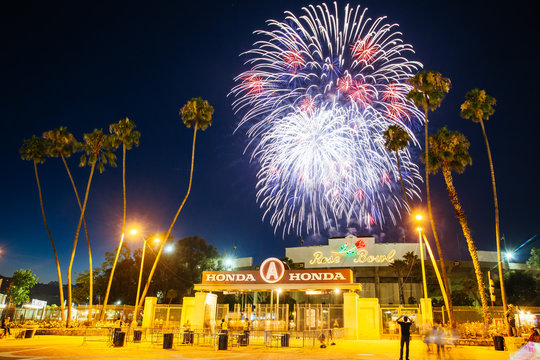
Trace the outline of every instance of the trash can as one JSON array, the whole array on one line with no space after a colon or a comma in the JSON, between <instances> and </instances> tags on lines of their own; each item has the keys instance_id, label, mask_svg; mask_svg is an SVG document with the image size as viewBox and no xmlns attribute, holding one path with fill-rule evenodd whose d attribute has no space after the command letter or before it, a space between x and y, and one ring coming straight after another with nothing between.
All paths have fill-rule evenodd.
<instances>
[{"instance_id":1,"label":"trash can","mask_svg":"<svg viewBox=\"0 0 540 360\"><path fill-rule=\"evenodd\" d=\"M218 336L218 350L227 350L228 340L228 334L224 333L220 333Z\"/></svg>"},{"instance_id":2,"label":"trash can","mask_svg":"<svg viewBox=\"0 0 540 360\"><path fill-rule=\"evenodd\" d=\"M289 343L290 335L289 333L284 333L286 334L282 334L281 339L281 347L289 347Z\"/></svg>"},{"instance_id":3,"label":"trash can","mask_svg":"<svg viewBox=\"0 0 540 360\"><path fill-rule=\"evenodd\" d=\"M126 333L124 332L119 331L115 331L114 336L113 343L114 347L120 347L124 346L125 338Z\"/></svg>"},{"instance_id":4,"label":"trash can","mask_svg":"<svg viewBox=\"0 0 540 360\"><path fill-rule=\"evenodd\" d=\"M164 333L163 336L163 349L172 349L173 345L174 334L172 333Z\"/></svg>"},{"instance_id":5,"label":"trash can","mask_svg":"<svg viewBox=\"0 0 540 360\"><path fill-rule=\"evenodd\" d=\"M239 346L247 346L248 344L248 335L245 333L238 336L238 342Z\"/></svg>"},{"instance_id":6,"label":"trash can","mask_svg":"<svg viewBox=\"0 0 540 360\"><path fill-rule=\"evenodd\" d=\"M495 336L493 337L494 345L495 350L500 351L504 351L504 338L501 336Z\"/></svg>"},{"instance_id":7,"label":"trash can","mask_svg":"<svg viewBox=\"0 0 540 360\"><path fill-rule=\"evenodd\" d=\"M141 341L142 335L142 331L138 330L134 330L133 337L133 342L136 343L140 343Z\"/></svg>"}]
</instances>

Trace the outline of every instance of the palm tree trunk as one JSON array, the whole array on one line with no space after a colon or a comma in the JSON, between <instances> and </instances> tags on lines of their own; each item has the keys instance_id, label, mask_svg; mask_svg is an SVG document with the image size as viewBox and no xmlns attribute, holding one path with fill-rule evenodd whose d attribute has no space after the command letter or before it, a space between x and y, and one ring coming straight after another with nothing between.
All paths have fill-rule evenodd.
<instances>
[{"instance_id":1,"label":"palm tree trunk","mask_svg":"<svg viewBox=\"0 0 540 360\"><path fill-rule=\"evenodd\" d=\"M403 277L399 275L398 280L399 292L400 304L405 304L404 294L403 285Z\"/></svg>"},{"instance_id":2,"label":"palm tree trunk","mask_svg":"<svg viewBox=\"0 0 540 360\"><path fill-rule=\"evenodd\" d=\"M507 306L507 301L504 283L504 279L502 265L502 261L500 241L499 216L498 198L497 196L496 185L493 162L488 139L482 119L480 119L480 122L485 142L489 160L492 183L493 195L494 199L495 219L496 241L497 249L498 265L499 281L500 279L501 296L503 308L503 313L507 314L506 313L508 309ZM503 316L505 326L507 330L507 334L510 335L510 327L507 316Z\"/></svg>"},{"instance_id":3,"label":"palm tree trunk","mask_svg":"<svg viewBox=\"0 0 540 360\"><path fill-rule=\"evenodd\" d=\"M125 169L126 147L124 142L123 145L123 179L122 177L123 183L123 214L121 235L121 239L116 254L114 262L112 267L104 300L102 309L100 315L100 321L104 320L105 311L108 300L114 274L117 262L122 246L125 234L126 210L126 188L125 173Z\"/></svg>"},{"instance_id":4,"label":"palm tree trunk","mask_svg":"<svg viewBox=\"0 0 540 360\"><path fill-rule=\"evenodd\" d=\"M143 302L148 290L154 273L166 242L183 207L190 193L191 188L192 184L194 164L194 156L195 152L196 136L198 128L198 124L196 121L194 127L194 132L192 148L192 154L190 174L188 189L186 194L169 228L163 241L160 245L160 247L155 260L152 267L146 284L142 294L139 302L141 303Z\"/></svg>"},{"instance_id":5,"label":"palm tree trunk","mask_svg":"<svg viewBox=\"0 0 540 360\"><path fill-rule=\"evenodd\" d=\"M428 213L432 230L433 236L436 244L439 260L441 267L442 277L445 289L447 296L447 302L449 321L451 327L454 323L453 312L453 307L450 293L450 289L443 256L442 251L435 226L434 220L432 212L430 192L429 179L429 146L428 123L428 114L427 99L424 107L425 111L425 168L426 190L428 209Z\"/></svg>"},{"instance_id":6,"label":"palm tree trunk","mask_svg":"<svg viewBox=\"0 0 540 360\"><path fill-rule=\"evenodd\" d=\"M408 206L410 211L412 211L412 207L407 197L405 189L403 182L400 166L400 159L397 149L396 152L396 157L398 169L400 180L402 191L404 195L405 200Z\"/></svg>"},{"instance_id":7,"label":"palm tree trunk","mask_svg":"<svg viewBox=\"0 0 540 360\"><path fill-rule=\"evenodd\" d=\"M68 271L68 313L67 326L69 326L71 319L72 288L71 290L71 286L72 282L71 276L72 270L79 234L87 203L90 187L92 179L96 164L96 162L94 162L91 167L89 178L87 185L85 196L82 208L81 213L76 232L74 242L71 256Z\"/></svg>"},{"instance_id":8,"label":"palm tree trunk","mask_svg":"<svg viewBox=\"0 0 540 360\"><path fill-rule=\"evenodd\" d=\"M442 169L450 200L454 207L456 215L460 223L464 235L467 241L469 251L472 258L479 290L484 318L484 324L488 327L490 320L490 316L485 286L482 273L479 262L475 245L473 241L466 217L463 209L459 201L456 190L453 185L453 181L451 171L447 166L443 165Z\"/></svg>"},{"instance_id":9,"label":"palm tree trunk","mask_svg":"<svg viewBox=\"0 0 540 360\"><path fill-rule=\"evenodd\" d=\"M83 224L88 247L89 261L89 299L88 320L92 322L93 293L93 268L91 252L91 248L87 226L86 221L83 215ZM82 211L82 206L78 192L71 173L68 166L64 156L60 154L62 160L65 167L73 188L77 201L80 211Z\"/></svg>"},{"instance_id":10,"label":"palm tree trunk","mask_svg":"<svg viewBox=\"0 0 540 360\"><path fill-rule=\"evenodd\" d=\"M43 201L42 196L42 192L39 179L37 167L37 163L38 162L34 161L34 166L35 174L38 190L40 203L44 225L48 234L54 254L56 263L59 285L60 306L61 310L61 320L64 321L65 319L65 311L64 302L63 285L61 271L58 255L52 235L48 226L44 209Z\"/></svg>"}]
</instances>

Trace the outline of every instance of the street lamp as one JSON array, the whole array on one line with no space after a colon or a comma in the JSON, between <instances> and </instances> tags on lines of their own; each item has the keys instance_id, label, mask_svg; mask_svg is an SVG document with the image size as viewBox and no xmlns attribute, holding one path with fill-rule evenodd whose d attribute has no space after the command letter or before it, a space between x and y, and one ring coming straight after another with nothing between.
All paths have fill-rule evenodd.
<instances>
[{"instance_id":1,"label":"street lamp","mask_svg":"<svg viewBox=\"0 0 540 360\"><path fill-rule=\"evenodd\" d=\"M422 232L423 230L421 226L418 226L416 230L418 231L419 235L419 248L421 260L422 275L423 283L423 290L424 298L428 299L427 291L426 274L425 270L424 257L424 252L422 244ZM418 214L414 217L416 218L418 224L420 225L423 218L422 214Z\"/></svg>"},{"instance_id":2,"label":"street lamp","mask_svg":"<svg viewBox=\"0 0 540 360\"><path fill-rule=\"evenodd\" d=\"M141 282L143 270L145 252L147 241L151 238L150 236L144 239L143 248L141 259L140 271L139 276L137 289L134 313L133 318L133 320L136 324L138 315L138 310L140 303L139 297L140 291ZM156 244L160 242L160 238L158 237L154 237L153 239Z\"/></svg>"}]
</instances>

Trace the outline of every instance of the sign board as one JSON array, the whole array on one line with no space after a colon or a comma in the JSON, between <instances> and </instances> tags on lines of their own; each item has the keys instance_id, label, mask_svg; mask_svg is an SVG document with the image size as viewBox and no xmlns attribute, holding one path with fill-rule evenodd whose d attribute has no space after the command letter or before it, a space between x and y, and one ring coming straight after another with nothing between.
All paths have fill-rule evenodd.
<instances>
[{"instance_id":1,"label":"sign board","mask_svg":"<svg viewBox=\"0 0 540 360\"><path fill-rule=\"evenodd\" d=\"M409 251L419 255L419 247L417 243L375 243L374 237L357 237L349 234L346 238L333 238L328 240L328 245L286 248L286 256L296 263L304 263L306 268L358 267L361 266L388 266L396 259L400 259Z\"/></svg>"},{"instance_id":2,"label":"sign board","mask_svg":"<svg viewBox=\"0 0 540 360\"><path fill-rule=\"evenodd\" d=\"M352 270L348 269L321 269L299 270L288 270L280 260L276 258L269 258L262 262L259 271L203 271L202 284L210 285L211 284L311 284L353 284Z\"/></svg>"}]
</instances>

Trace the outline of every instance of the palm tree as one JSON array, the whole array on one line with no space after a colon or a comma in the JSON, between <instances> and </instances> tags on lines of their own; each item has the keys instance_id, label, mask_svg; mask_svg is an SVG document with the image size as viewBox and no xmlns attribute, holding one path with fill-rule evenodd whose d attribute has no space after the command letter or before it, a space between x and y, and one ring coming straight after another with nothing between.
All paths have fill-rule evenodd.
<instances>
[{"instance_id":1,"label":"palm tree","mask_svg":"<svg viewBox=\"0 0 540 360\"><path fill-rule=\"evenodd\" d=\"M173 299L177 297L178 297L178 295L177 291L173 289L169 289L166 294L166 297L169 301L169 305L171 304Z\"/></svg>"},{"instance_id":2,"label":"palm tree","mask_svg":"<svg viewBox=\"0 0 540 360\"><path fill-rule=\"evenodd\" d=\"M79 166L85 166L89 164L91 168L80 216L76 231L73 247L68 270L68 314L67 325L69 325L71 318L71 306L72 296L71 285L72 283L71 278L72 268L76 250L77 243L82 221L84 217L91 183L96 166L101 173L104 171L106 163L114 167L116 166L116 156L113 152L113 143L112 139L109 135L103 134L102 130L95 129L92 133L84 134L84 143L79 146L84 153L81 157Z\"/></svg>"},{"instance_id":3,"label":"palm tree","mask_svg":"<svg viewBox=\"0 0 540 360\"><path fill-rule=\"evenodd\" d=\"M60 157L63 163L73 188L79 208L82 212L82 206L77 188L66 160L68 158L73 154L79 145L73 134L69 133L66 127L61 127L43 133L43 138L50 140L50 145L48 151L48 155L52 157ZM83 215L83 223L87 242L89 261L89 298L88 320L92 321L93 293L93 269L91 249L88 230L85 218Z\"/></svg>"},{"instance_id":4,"label":"palm tree","mask_svg":"<svg viewBox=\"0 0 540 360\"><path fill-rule=\"evenodd\" d=\"M397 259L390 264L390 267L394 272L398 278L399 295L400 303L401 304L405 304L405 302L403 290L403 278L407 271L409 267L406 261Z\"/></svg>"},{"instance_id":5,"label":"palm tree","mask_svg":"<svg viewBox=\"0 0 540 360\"><path fill-rule=\"evenodd\" d=\"M490 316L483 277L478 258L476 249L464 211L461 205L455 188L453 184L452 171L462 174L468 164L473 164L468 151L470 144L464 135L456 131L450 132L445 126L435 134L429 137L429 158L432 160L428 168L431 173L436 174L441 168L447 188L448 194L467 242L469 252L472 259L481 299L482 308L484 315L484 324L488 325ZM426 158L425 151L422 155L423 159Z\"/></svg>"},{"instance_id":6,"label":"palm tree","mask_svg":"<svg viewBox=\"0 0 540 360\"><path fill-rule=\"evenodd\" d=\"M408 84L412 87L411 91L407 94L407 98L413 101L416 106L424 110L425 120L425 151L427 154L429 149L428 138L428 111L433 111L440 107L443 99L449 91L451 86L450 79L442 77L440 73L433 71L428 71L424 70L408 80ZM441 266L443 280L448 301L447 305L450 325L453 325L453 308L450 293L450 289L442 252L436 229L432 211L429 182L429 157L425 156L425 174L426 192L428 208L428 214Z\"/></svg>"},{"instance_id":7,"label":"palm tree","mask_svg":"<svg viewBox=\"0 0 540 360\"><path fill-rule=\"evenodd\" d=\"M385 142L385 147L388 149L386 150L395 152L399 175L402 191L404 195L405 200L410 210L412 211L412 207L408 199L403 182L401 171L401 166L400 161L399 152L407 148L409 141L409 136L407 132L400 126L394 124L389 126L387 130L383 134Z\"/></svg>"},{"instance_id":8,"label":"palm tree","mask_svg":"<svg viewBox=\"0 0 540 360\"><path fill-rule=\"evenodd\" d=\"M196 139L196 135L199 128L202 132L212 125L212 116L214 112L214 108L205 100L199 97L200 98L193 98L184 105L180 111L180 113L183 123L189 128L194 127L194 131L192 149L191 167L188 188L187 192L179 208L176 213L164 239L168 239L174 225L190 193L193 177L194 159ZM139 302L138 300L135 309L135 314L137 314L138 307L145 297L149 288L151 281L166 242L167 241L163 241L160 246L144 289Z\"/></svg>"},{"instance_id":9,"label":"palm tree","mask_svg":"<svg viewBox=\"0 0 540 360\"><path fill-rule=\"evenodd\" d=\"M473 89L465 95L466 100L461 106L461 118L470 119L476 123L480 123L486 146L490 168L493 196L494 200L496 240L498 261L498 268L501 292L501 297L503 305L503 311L507 312L507 302L502 265L501 249L500 242L499 215L498 199L497 194L495 176L493 163L488 138L485 129L483 120L488 120L495 112L496 99L486 94L485 90ZM503 317L508 331L509 331L509 325L507 317Z\"/></svg>"},{"instance_id":10,"label":"palm tree","mask_svg":"<svg viewBox=\"0 0 540 360\"><path fill-rule=\"evenodd\" d=\"M119 146L120 142L122 144L123 156L122 166L123 170L122 174L123 194L123 212L121 236L120 243L112 267L104 299L103 305L100 316L100 320L103 321L105 313L105 309L108 301L111 285L122 244L124 239L126 218L126 183L125 176L126 150L130 150L134 145L137 146L139 145L140 132L133 130L136 125L126 117L124 120L120 120L117 124L110 124L109 131L112 134L115 147Z\"/></svg>"},{"instance_id":11,"label":"palm tree","mask_svg":"<svg viewBox=\"0 0 540 360\"><path fill-rule=\"evenodd\" d=\"M41 209L44 225L48 234L55 258L59 283L59 290L61 314L62 321L65 321L64 299L62 275L57 250L50 230L47 222L43 203L42 192L38 173L37 164L45 163L47 151L49 144L48 140L40 138L34 135L31 139L25 139L23 145L20 149L21 158L24 160L28 160L33 161L36 180Z\"/></svg>"}]
</instances>

